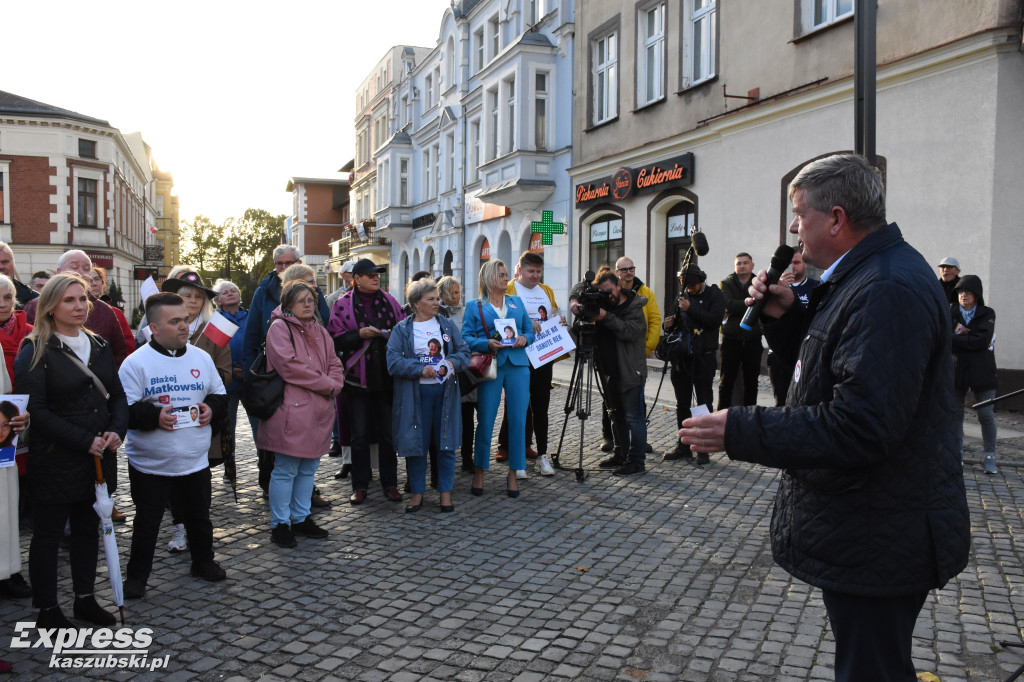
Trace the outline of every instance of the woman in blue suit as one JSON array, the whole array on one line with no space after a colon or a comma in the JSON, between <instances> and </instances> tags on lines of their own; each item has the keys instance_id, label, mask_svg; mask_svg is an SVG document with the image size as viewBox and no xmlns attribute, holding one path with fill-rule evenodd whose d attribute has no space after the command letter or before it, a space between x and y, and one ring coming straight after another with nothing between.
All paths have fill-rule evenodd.
<instances>
[{"instance_id":1,"label":"woman in blue suit","mask_svg":"<svg viewBox=\"0 0 1024 682\"><path fill-rule=\"evenodd\" d=\"M471 491L476 496L482 496L484 475L490 464L490 447L494 425L503 387L509 422L509 469L507 477L507 493L509 497L519 497L519 492L515 471L526 467L525 421L529 400L529 361L524 348L534 341L533 326L522 300L517 296L504 294L509 280L505 264L499 260L491 260L481 267L478 278L480 297L466 303L463 322L462 335L472 352L494 352L497 368L497 379L480 384L478 390L478 423L475 438L474 460L475 470ZM512 346L502 345L494 325L494 319L515 319L519 335Z\"/></svg>"}]
</instances>

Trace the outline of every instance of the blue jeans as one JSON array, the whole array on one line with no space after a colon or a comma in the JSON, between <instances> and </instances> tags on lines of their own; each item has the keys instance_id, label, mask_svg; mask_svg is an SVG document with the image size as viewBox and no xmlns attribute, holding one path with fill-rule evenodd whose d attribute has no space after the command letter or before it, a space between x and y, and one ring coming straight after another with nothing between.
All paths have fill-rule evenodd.
<instances>
[{"instance_id":1,"label":"blue jeans","mask_svg":"<svg viewBox=\"0 0 1024 682\"><path fill-rule=\"evenodd\" d=\"M615 456L640 465L645 465L647 433L645 417L644 380L639 386L610 398L612 428L615 445Z\"/></svg>"},{"instance_id":2,"label":"blue jeans","mask_svg":"<svg viewBox=\"0 0 1024 682\"><path fill-rule=\"evenodd\" d=\"M444 384L420 384L420 398L422 451L419 455L406 456L406 463L411 492L415 494L422 494L426 488L426 476L429 448L432 443L437 451L437 465L438 469L437 488L438 492L451 492L454 485L455 463L456 459L454 450L441 450L439 446L444 400Z\"/></svg>"},{"instance_id":3,"label":"blue jeans","mask_svg":"<svg viewBox=\"0 0 1024 682\"><path fill-rule=\"evenodd\" d=\"M505 399L509 424L509 467L514 470L526 469L525 434L526 413L529 404L530 366L517 366L506 362L498 366L496 379L482 383L477 389L478 397L478 421L475 439L474 464L486 470L490 462L490 450L495 421L503 388L505 392Z\"/></svg>"},{"instance_id":4,"label":"blue jeans","mask_svg":"<svg viewBox=\"0 0 1024 682\"><path fill-rule=\"evenodd\" d=\"M272 527L281 524L298 523L304 520L310 515L311 497L314 486L314 475L320 463L320 458L302 458L276 453L274 466L269 485L269 500L272 519Z\"/></svg>"}]
</instances>

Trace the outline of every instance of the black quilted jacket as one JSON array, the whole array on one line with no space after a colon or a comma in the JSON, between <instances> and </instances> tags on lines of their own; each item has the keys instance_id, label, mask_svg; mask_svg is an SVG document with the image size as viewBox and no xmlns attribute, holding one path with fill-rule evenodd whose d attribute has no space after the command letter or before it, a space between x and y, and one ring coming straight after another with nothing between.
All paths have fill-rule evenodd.
<instances>
[{"instance_id":1,"label":"black quilted jacket","mask_svg":"<svg viewBox=\"0 0 1024 682\"><path fill-rule=\"evenodd\" d=\"M89 336L92 346L88 366L105 385L109 397L105 398L96 387L93 380L69 358L70 349L55 334L49 340L42 359L34 368L30 368L34 344L31 340L24 343L15 361L16 384L20 392L29 394L30 442L27 472L34 502L49 504L95 499L95 465L89 449L95 437L105 431L114 431L123 439L127 430L128 408L110 344L97 336ZM116 456L107 452L102 461L104 475L110 492L116 487Z\"/></svg>"},{"instance_id":2,"label":"black quilted jacket","mask_svg":"<svg viewBox=\"0 0 1024 682\"><path fill-rule=\"evenodd\" d=\"M799 579L825 589L870 596L901 595L940 587L966 567L970 543L969 516L958 449L959 425L953 417L949 306L925 259L905 241L894 223L866 237L844 257L827 283L816 289L806 310L799 302L775 323L763 317L765 333L774 352L789 356L796 368L784 408L733 407L727 417L726 448L730 458L784 469L776 499L771 526L773 555L778 564Z\"/></svg>"}]
</instances>

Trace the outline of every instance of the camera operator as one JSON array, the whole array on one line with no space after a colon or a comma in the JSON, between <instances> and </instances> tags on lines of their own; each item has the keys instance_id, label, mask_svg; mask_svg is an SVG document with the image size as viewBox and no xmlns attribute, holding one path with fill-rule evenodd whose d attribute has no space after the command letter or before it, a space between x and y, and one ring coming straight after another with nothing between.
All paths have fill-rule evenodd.
<instances>
[{"instance_id":1,"label":"camera operator","mask_svg":"<svg viewBox=\"0 0 1024 682\"><path fill-rule=\"evenodd\" d=\"M682 421L690 417L691 396L695 393L698 403L712 410L713 394L713 381L717 368L718 331L725 309L724 296L716 285L707 286L705 273L695 264L690 264L686 270L679 273L680 282L684 290L668 307L663 328L673 342L668 344L668 358L671 364L670 376L677 403L676 410L678 428L682 428ZM693 455L687 446L677 442L675 449L664 456L663 461L692 459ZM708 453L698 453L697 466L709 464Z\"/></svg>"},{"instance_id":2,"label":"camera operator","mask_svg":"<svg viewBox=\"0 0 1024 682\"><path fill-rule=\"evenodd\" d=\"M647 372L645 343L647 327L644 311L645 298L620 286L619 277L612 272L608 272L597 278L596 287L606 293L602 295L586 287L571 303L571 309L575 315L583 315L583 325L591 323L596 325L594 361L604 388L604 397L609 407L615 444L614 455L600 463L600 468L614 468L614 475L625 476L644 472L646 435L644 388ZM589 301L598 296L603 300L596 310L590 309Z\"/></svg>"}]
</instances>

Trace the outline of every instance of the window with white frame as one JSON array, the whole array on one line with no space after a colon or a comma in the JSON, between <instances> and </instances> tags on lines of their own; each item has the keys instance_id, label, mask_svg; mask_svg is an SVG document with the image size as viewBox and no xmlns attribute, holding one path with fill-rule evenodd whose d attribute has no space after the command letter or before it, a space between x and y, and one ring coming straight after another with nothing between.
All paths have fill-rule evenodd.
<instances>
[{"instance_id":1,"label":"window with white frame","mask_svg":"<svg viewBox=\"0 0 1024 682\"><path fill-rule=\"evenodd\" d=\"M612 33L593 41L593 61L594 65L593 88L594 95L593 112L593 125L607 121L617 116L618 90L618 72L617 68L618 54L617 33Z\"/></svg>"},{"instance_id":2,"label":"window with white frame","mask_svg":"<svg viewBox=\"0 0 1024 682\"><path fill-rule=\"evenodd\" d=\"M401 158L399 162L399 205L404 207L409 205L409 158Z\"/></svg>"},{"instance_id":3,"label":"window with white frame","mask_svg":"<svg viewBox=\"0 0 1024 682\"><path fill-rule=\"evenodd\" d=\"M500 29L499 18L496 13L492 18L488 20L488 37L491 45L489 57L492 59L497 55L500 49Z\"/></svg>"},{"instance_id":4,"label":"window with white frame","mask_svg":"<svg viewBox=\"0 0 1024 682\"><path fill-rule=\"evenodd\" d=\"M434 92L433 88L434 84L433 74L427 74L424 79L424 109L428 108L432 106L434 101Z\"/></svg>"},{"instance_id":5,"label":"window with white frame","mask_svg":"<svg viewBox=\"0 0 1024 682\"><path fill-rule=\"evenodd\" d=\"M526 0L525 4L526 6L526 21L528 25L532 25L538 22L539 16L539 0Z\"/></svg>"},{"instance_id":6,"label":"window with white frame","mask_svg":"<svg viewBox=\"0 0 1024 682\"><path fill-rule=\"evenodd\" d=\"M469 164L469 182L476 182L479 178L479 165L482 163L481 152L480 118L476 118L470 124Z\"/></svg>"},{"instance_id":7,"label":"window with white frame","mask_svg":"<svg viewBox=\"0 0 1024 682\"><path fill-rule=\"evenodd\" d=\"M506 127L506 134L505 145L503 149L503 153L510 153L516 149L516 133L517 123L515 114L516 110L516 87L515 78L513 77L505 81L506 103L506 119L505 123Z\"/></svg>"},{"instance_id":8,"label":"window with white frame","mask_svg":"<svg viewBox=\"0 0 1024 682\"><path fill-rule=\"evenodd\" d=\"M9 165L9 161L0 160L0 224L10 224L10 190L9 186L10 180Z\"/></svg>"},{"instance_id":9,"label":"window with white frame","mask_svg":"<svg viewBox=\"0 0 1024 682\"><path fill-rule=\"evenodd\" d=\"M806 34L852 16L855 10L855 0L797 0L800 8L800 24L801 34Z\"/></svg>"},{"instance_id":10,"label":"window with white frame","mask_svg":"<svg viewBox=\"0 0 1024 682\"><path fill-rule=\"evenodd\" d=\"M77 194L76 199L77 209L75 226L99 227L98 218L98 180L89 178L77 177Z\"/></svg>"},{"instance_id":11,"label":"window with white frame","mask_svg":"<svg viewBox=\"0 0 1024 682\"><path fill-rule=\"evenodd\" d=\"M445 84L446 88L450 87L456 83L456 64L455 43L453 37L448 37L446 54L445 58L447 67Z\"/></svg>"},{"instance_id":12,"label":"window with white frame","mask_svg":"<svg viewBox=\"0 0 1024 682\"><path fill-rule=\"evenodd\" d=\"M498 153L499 108L498 103L498 91L496 87L488 91L488 108L491 120L488 132L487 157L488 161L497 157Z\"/></svg>"},{"instance_id":13,"label":"window with white frame","mask_svg":"<svg viewBox=\"0 0 1024 682\"><path fill-rule=\"evenodd\" d=\"M430 186L431 171L430 150L429 148L425 148L422 152L422 174L421 201L426 201L431 197Z\"/></svg>"},{"instance_id":14,"label":"window with white frame","mask_svg":"<svg viewBox=\"0 0 1024 682\"><path fill-rule=\"evenodd\" d=\"M548 85L549 75L544 72L537 72L535 76L534 103L534 145L536 150L547 150L548 94Z\"/></svg>"},{"instance_id":15,"label":"window with white frame","mask_svg":"<svg viewBox=\"0 0 1024 682\"><path fill-rule=\"evenodd\" d=\"M388 159L382 159L378 171L378 177L380 180L380 187L376 197L376 206L378 210L390 205L391 203L389 192L390 192L390 180L389 173L390 167Z\"/></svg>"},{"instance_id":16,"label":"window with white frame","mask_svg":"<svg viewBox=\"0 0 1024 682\"><path fill-rule=\"evenodd\" d=\"M473 42L474 48L474 73L480 72L486 62L485 55L485 45L484 28L480 27L474 34Z\"/></svg>"},{"instance_id":17,"label":"window with white frame","mask_svg":"<svg viewBox=\"0 0 1024 682\"><path fill-rule=\"evenodd\" d=\"M441 187L441 173L440 150L440 144L435 144L432 150L433 172L432 193L431 197L436 199Z\"/></svg>"},{"instance_id":18,"label":"window with white frame","mask_svg":"<svg viewBox=\"0 0 1024 682\"><path fill-rule=\"evenodd\" d=\"M713 78L716 74L717 48L717 0L683 0L684 21L683 25L682 76L682 87L687 88Z\"/></svg>"},{"instance_id":19,"label":"window with white frame","mask_svg":"<svg viewBox=\"0 0 1024 682\"><path fill-rule=\"evenodd\" d=\"M435 94L434 104L440 104L441 86L441 70L440 66L436 66L434 74Z\"/></svg>"},{"instance_id":20,"label":"window with white frame","mask_svg":"<svg viewBox=\"0 0 1024 682\"><path fill-rule=\"evenodd\" d=\"M638 12L637 99L637 106L642 106L664 98L665 54L665 4L661 3Z\"/></svg>"},{"instance_id":21,"label":"window with white frame","mask_svg":"<svg viewBox=\"0 0 1024 682\"><path fill-rule=\"evenodd\" d=\"M447 190L452 190L455 186L455 150L454 133L446 134L445 141L446 162L445 175L446 181L445 185Z\"/></svg>"},{"instance_id":22,"label":"window with white frame","mask_svg":"<svg viewBox=\"0 0 1024 682\"><path fill-rule=\"evenodd\" d=\"M411 118L409 105L408 94L401 96L400 117L399 127L403 127L410 122Z\"/></svg>"}]
</instances>

